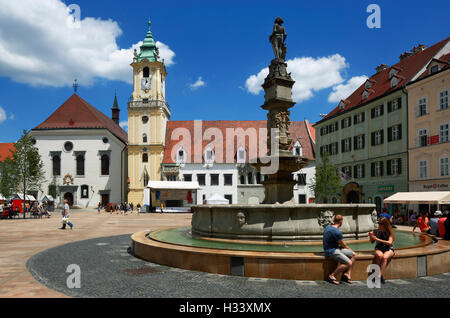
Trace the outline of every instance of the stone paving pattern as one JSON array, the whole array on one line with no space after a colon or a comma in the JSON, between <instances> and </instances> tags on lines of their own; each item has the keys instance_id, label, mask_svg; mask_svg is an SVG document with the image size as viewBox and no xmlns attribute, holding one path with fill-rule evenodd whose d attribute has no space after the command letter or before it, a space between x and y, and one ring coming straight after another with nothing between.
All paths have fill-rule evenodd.
<instances>
[{"instance_id":1,"label":"stone paving pattern","mask_svg":"<svg viewBox=\"0 0 450 318\"><path fill-rule=\"evenodd\" d=\"M189 226L191 221L191 214L139 214L135 213L124 215L103 212L99 215L96 210L72 210L70 219L74 226L74 230L58 230L61 226L61 215L59 211L54 212L51 218L33 219L11 219L0 220L0 297L43 297L50 298L67 296L46 287L34 279L27 269L26 264L29 258L38 253L53 247L77 241L108 236L128 234L138 231L151 230L174 226Z\"/></svg>"}]
</instances>

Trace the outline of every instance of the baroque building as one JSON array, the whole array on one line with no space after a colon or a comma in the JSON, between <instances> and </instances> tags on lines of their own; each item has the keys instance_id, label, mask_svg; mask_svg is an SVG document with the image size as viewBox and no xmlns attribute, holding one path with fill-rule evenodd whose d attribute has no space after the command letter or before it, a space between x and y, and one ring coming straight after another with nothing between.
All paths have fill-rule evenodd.
<instances>
[{"instance_id":1,"label":"baroque building","mask_svg":"<svg viewBox=\"0 0 450 318\"><path fill-rule=\"evenodd\" d=\"M143 204L143 191L149 180L161 180L161 164L164 153L166 124L170 117L170 110L165 98L165 79L167 74L164 61L160 59L158 50L150 28L152 22L148 21L149 28L139 52L135 51L133 62L131 65L133 69L133 90L131 98L128 104L128 170L129 176L128 181L128 202Z\"/></svg>"}]
</instances>

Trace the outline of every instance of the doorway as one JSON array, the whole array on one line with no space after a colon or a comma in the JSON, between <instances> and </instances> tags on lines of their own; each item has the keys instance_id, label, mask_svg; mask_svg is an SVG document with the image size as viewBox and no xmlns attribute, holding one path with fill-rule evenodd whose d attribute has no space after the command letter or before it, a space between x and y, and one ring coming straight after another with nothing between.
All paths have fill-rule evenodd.
<instances>
[{"instance_id":1,"label":"doorway","mask_svg":"<svg viewBox=\"0 0 450 318\"><path fill-rule=\"evenodd\" d=\"M347 196L347 203L359 203L359 192L354 191L350 191Z\"/></svg>"},{"instance_id":2,"label":"doorway","mask_svg":"<svg viewBox=\"0 0 450 318\"><path fill-rule=\"evenodd\" d=\"M101 202L102 206L106 207L109 202L109 194L101 194Z\"/></svg>"}]
</instances>

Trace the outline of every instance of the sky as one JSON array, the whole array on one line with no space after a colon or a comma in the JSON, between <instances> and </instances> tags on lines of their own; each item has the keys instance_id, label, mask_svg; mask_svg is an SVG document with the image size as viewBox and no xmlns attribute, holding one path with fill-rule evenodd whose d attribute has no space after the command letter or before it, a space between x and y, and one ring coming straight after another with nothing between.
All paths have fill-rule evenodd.
<instances>
[{"instance_id":1,"label":"sky","mask_svg":"<svg viewBox=\"0 0 450 318\"><path fill-rule=\"evenodd\" d=\"M384 64L393 65L399 61L399 55L420 43L430 46L448 37L450 29L448 18L450 2L433 0L425 1L350 0L338 1L192 0L141 1L81 0L0 0L0 142L15 142L24 132L38 126L73 94L72 84L76 78L79 84L78 95L110 117L115 92L118 98L122 126L126 129L127 104L132 92L132 63L133 51L145 37L150 19L152 32L167 67L166 98L172 114L171 120L266 120L266 112L259 107L264 103L264 93L261 86L274 53L268 39L271 33L274 19L278 16L283 17L286 34L288 70L296 82L293 89L293 98L296 104L291 110L291 121L306 120L313 123L320 120L320 114L326 114L374 73L377 65ZM367 10L370 4L377 4L379 11ZM370 22L379 22L379 28L369 28Z\"/></svg>"}]
</instances>

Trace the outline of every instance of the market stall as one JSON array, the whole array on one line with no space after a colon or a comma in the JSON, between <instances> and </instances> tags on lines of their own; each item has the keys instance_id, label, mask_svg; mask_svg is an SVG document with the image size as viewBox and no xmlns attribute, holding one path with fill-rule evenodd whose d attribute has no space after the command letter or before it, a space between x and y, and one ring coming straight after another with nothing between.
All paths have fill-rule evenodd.
<instances>
[{"instance_id":1,"label":"market stall","mask_svg":"<svg viewBox=\"0 0 450 318\"><path fill-rule=\"evenodd\" d=\"M161 212L161 203L163 206L163 212L191 212L190 207L196 203L196 191L200 188L198 182L174 181L149 181L149 182L144 193L144 206L148 206L150 210L157 212Z\"/></svg>"}]
</instances>

